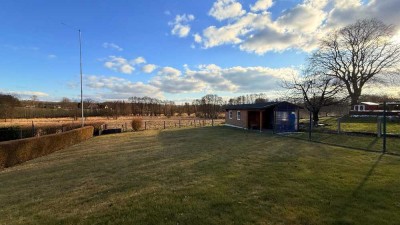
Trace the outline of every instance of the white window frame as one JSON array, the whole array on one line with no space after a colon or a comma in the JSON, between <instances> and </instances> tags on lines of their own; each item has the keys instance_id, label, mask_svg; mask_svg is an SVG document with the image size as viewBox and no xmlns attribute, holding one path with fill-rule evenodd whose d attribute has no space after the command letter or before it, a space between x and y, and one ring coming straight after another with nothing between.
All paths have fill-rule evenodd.
<instances>
[{"instance_id":1,"label":"white window frame","mask_svg":"<svg viewBox=\"0 0 400 225\"><path fill-rule=\"evenodd\" d=\"M239 111L237 111L237 120L241 120L241 112Z\"/></svg>"},{"instance_id":2,"label":"white window frame","mask_svg":"<svg viewBox=\"0 0 400 225\"><path fill-rule=\"evenodd\" d=\"M355 105L354 108L355 111L366 111L365 108L366 108L365 105Z\"/></svg>"},{"instance_id":3,"label":"white window frame","mask_svg":"<svg viewBox=\"0 0 400 225\"><path fill-rule=\"evenodd\" d=\"M228 113L228 118L231 119L233 118L233 115L232 110L229 110Z\"/></svg>"}]
</instances>

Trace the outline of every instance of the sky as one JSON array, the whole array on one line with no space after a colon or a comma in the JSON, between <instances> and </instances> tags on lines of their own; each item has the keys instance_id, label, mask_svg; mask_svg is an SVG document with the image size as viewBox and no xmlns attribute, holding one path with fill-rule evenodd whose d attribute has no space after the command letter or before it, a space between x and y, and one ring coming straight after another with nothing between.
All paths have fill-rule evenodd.
<instances>
[{"instance_id":1,"label":"sky","mask_svg":"<svg viewBox=\"0 0 400 225\"><path fill-rule=\"evenodd\" d=\"M79 28L81 32L82 44L83 86L84 97L97 101L125 100L134 96L146 96L183 102L202 97L207 94L216 94L225 98L254 93L266 93L271 99L276 98L282 93L281 80L299 74L308 56L318 45L318 40L333 30L355 22L357 19L376 18L388 24L400 25L400 1L396 0L204 0L124 0L102 1L75 0L63 1L41 0L1 0L0 5L0 92L14 94L23 99L28 99L35 95L42 101L60 101L64 96L73 100L80 99ZM384 86L385 93L395 95L399 93L397 86ZM382 86L377 85L368 92L382 90Z\"/></svg>"}]
</instances>

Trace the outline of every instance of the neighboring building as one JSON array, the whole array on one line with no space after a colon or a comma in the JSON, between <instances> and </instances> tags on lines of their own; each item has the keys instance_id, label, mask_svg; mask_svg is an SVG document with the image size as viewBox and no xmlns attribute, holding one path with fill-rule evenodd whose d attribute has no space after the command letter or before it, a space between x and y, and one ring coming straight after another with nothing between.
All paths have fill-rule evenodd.
<instances>
[{"instance_id":1,"label":"neighboring building","mask_svg":"<svg viewBox=\"0 0 400 225\"><path fill-rule=\"evenodd\" d=\"M353 107L353 111L363 111L378 110L379 108L379 103L369 102L362 102L358 105L354 105Z\"/></svg>"},{"instance_id":2,"label":"neighboring building","mask_svg":"<svg viewBox=\"0 0 400 225\"><path fill-rule=\"evenodd\" d=\"M365 102L361 102L360 104L356 105L353 106L352 110L348 113L352 116L376 116L383 115L383 103ZM388 116L399 116L400 114L400 102L387 102L386 105L386 112Z\"/></svg>"},{"instance_id":3,"label":"neighboring building","mask_svg":"<svg viewBox=\"0 0 400 225\"><path fill-rule=\"evenodd\" d=\"M299 118L299 111L300 107L296 105L292 104L288 102L264 102L266 103L250 104L234 105L230 105L226 107L226 111L225 124L228 126L247 129L256 129L261 131L265 129L269 129L275 132L294 132L298 130Z\"/></svg>"}]
</instances>

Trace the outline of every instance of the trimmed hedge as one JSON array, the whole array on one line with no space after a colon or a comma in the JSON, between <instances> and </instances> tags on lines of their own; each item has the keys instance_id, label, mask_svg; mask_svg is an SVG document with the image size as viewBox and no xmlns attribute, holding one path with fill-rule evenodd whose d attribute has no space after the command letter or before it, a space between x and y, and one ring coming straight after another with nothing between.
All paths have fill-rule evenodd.
<instances>
[{"instance_id":1,"label":"trimmed hedge","mask_svg":"<svg viewBox=\"0 0 400 225\"><path fill-rule=\"evenodd\" d=\"M8 167L39 157L46 155L59 150L66 147L73 145L93 137L94 128L91 125L86 127L77 129L69 131L62 133L24 139L2 142L0 144L0 169Z\"/></svg>"}]
</instances>

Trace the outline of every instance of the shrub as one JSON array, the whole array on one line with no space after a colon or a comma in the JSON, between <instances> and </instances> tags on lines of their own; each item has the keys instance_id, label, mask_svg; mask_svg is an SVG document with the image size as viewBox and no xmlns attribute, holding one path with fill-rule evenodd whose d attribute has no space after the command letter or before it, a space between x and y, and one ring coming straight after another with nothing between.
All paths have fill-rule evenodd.
<instances>
[{"instance_id":1,"label":"shrub","mask_svg":"<svg viewBox=\"0 0 400 225\"><path fill-rule=\"evenodd\" d=\"M93 127L89 126L77 129L58 134L53 134L39 137L29 138L19 140L7 141L0 143L0 169L18 164L35 158L46 155L61 149L78 143L90 138L93 137Z\"/></svg>"},{"instance_id":2,"label":"shrub","mask_svg":"<svg viewBox=\"0 0 400 225\"><path fill-rule=\"evenodd\" d=\"M0 141L5 141L12 140L20 138L21 127L7 127L5 128L0 128Z\"/></svg>"},{"instance_id":3,"label":"shrub","mask_svg":"<svg viewBox=\"0 0 400 225\"><path fill-rule=\"evenodd\" d=\"M133 130L136 131L140 130L142 127L142 123L143 123L142 119L138 118L136 118L132 120L131 125Z\"/></svg>"}]
</instances>

